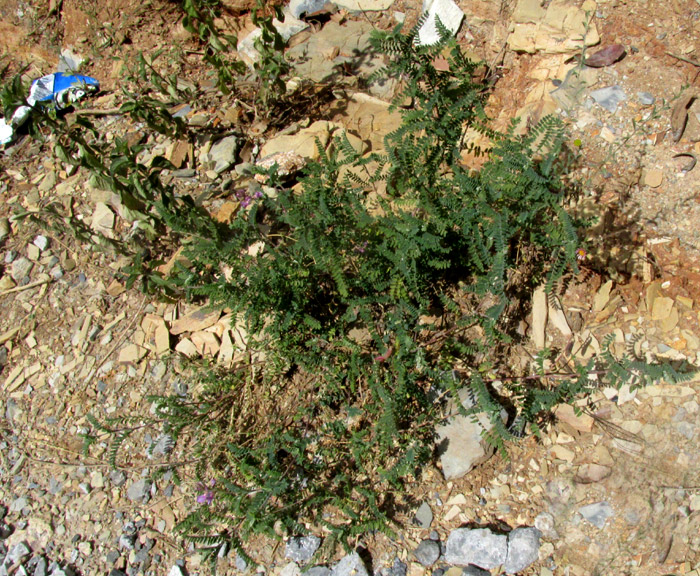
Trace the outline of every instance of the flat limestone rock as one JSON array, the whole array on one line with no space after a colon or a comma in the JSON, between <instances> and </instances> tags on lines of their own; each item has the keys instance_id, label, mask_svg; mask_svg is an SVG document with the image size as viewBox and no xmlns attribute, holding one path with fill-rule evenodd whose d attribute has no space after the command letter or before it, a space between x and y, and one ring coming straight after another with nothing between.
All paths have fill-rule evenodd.
<instances>
[{"instance_id":1,"label":"flat limestone rock","mask_svg":"<svg viewBox=\"0 0 700 576\"><path fill-rule=\"evenodd\" d=\"M178 335L187 332L195 332L204 330L216 324L221 315L221 310L216 310L212 311L204 307L197 309L174 321L170 328L171 335Z\"/></svg>"},{"instance_id":2,"label":"flat limestone rock","mask_svg":"<svg viewBox=\"0 0 700 576\"><path fill-rule=\"evenodd\" d=\"M370 143L372 152L381 152L384 148L384 137L401 126L402 120L400 113L396 111L389 111L390 104L378 98L361 93L356 93L349 100L341 102L342 115L335 118L336 122L356 134L364 141Z\"/></svg>"},{"instance_id":3,"label":"flat limestone rock","mask_svg":"<svg viewBox=\"0 0 700 576\"><path fill-rule=\"evenodd\" d=\"M265 157L282 152L292 152L299 156L306 158L315 159L319 159L319 154L316 142L318 140L324 149L329 142L331 131L331 124L327 121L316 121L307 128L301 130L295 134L278 136L270 140L262 147L261 156Z\"/></svg>"},{"instance_id":4,"label":"flat limestone rock","mask_svg":"<svg viewBox=\"0 0 700 576\"><path fill-rule=\"evenodd\" d=\"M594 22L589 22L587 27L588 12L595 12L596 3L588 0L579 8L570 0L553 0L545 10L537 5L536 0L520 0L514 11L508 41L510 49L517 52L533 53L560 54L578 51L584 46L592 46L600 43L600 37Z\"/></svg>"}]
</instances>

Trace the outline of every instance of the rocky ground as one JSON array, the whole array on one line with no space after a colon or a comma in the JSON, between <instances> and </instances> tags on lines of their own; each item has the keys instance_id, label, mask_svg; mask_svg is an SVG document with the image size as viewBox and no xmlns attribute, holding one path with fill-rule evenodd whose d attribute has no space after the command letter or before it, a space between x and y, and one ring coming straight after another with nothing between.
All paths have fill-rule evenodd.
<instances>
[{"instance_id":1,"label":"rocky ground","mask_svg":"<svg viewBox=\"0 0 700 576\"><path fill-rule=\"evenodd\" d=\"M535 295L532 314L524 327L532 341L520 351L523 365L543 346L556 346L581 359L597 353L608 335L618 353L633 348L641 357L700 362L700 241L698 234L700 167L688 169L700 147L700 101L684 98L698 92L700 7L696 0L503 2L460 0L466 18L456 38L498 72L488 109L502 127L515 115L523 117L521 130L546 113L558 113L571 126L571 162L583 193L576 210L599 218L591 233L582 277L559 294L562 312ZM115 274L123 262L58 230L1 220L2 263L0 283L0 389L4 418L0 436L0 550L6 556L0 571L9 574L205 574L199 555L172 534L173 525L196 505L196 486L176 483L168 474L152 480L168 445L161 437L143 433L124 445L114 470L107 464L106 443L100 455L82 456L82 435L90 413L104 417L149 411L148 394L188 393L187 367L181 358L204 356L225 364L241 349L240 335L228 317L179 303L164 303L126 288ZM528 574L700 574L699 382L693 379L681 385L658 384L638 391L603 389L582 414L563 408L541 438L529 437L509 448L509 459L495 456L462 477L444 480L444 460L426 468L413 496L424 504L404 520L393 539L379 534L357 542L359 554L340 555L328 563L334 575L378 573L386 576L501 573L501 569ZM180 108L188 122L217 126L218 133L193 145L164 137L148 139L142 160L163 153L179 168L167 177L224 221L242 203L230 183L245 177L239 166L279 152L293 151L292 164L315 154L315 137L326 145L332 135L345 130L358 150L376 150L398 119L386 107L394 86L377 84L358 94L356 78L379 64L366 54L369 30L417 21L421 6L408 0L360 2L365 11L341 7L292 37L287 53L302 81L344 83L327 107L278 127L272 120L255 123L244 147L236 127L242 104L222 98L199 69L198 43L183 30L177 5L163 2L9 2L0 7L2 62L33 77L52 72L62 47L89 57L83 72L100 79L103 91L84 105L103 112L119 104L119 83L136 81L127 69L137 53L172 47L178 54L162 64L200 89L199 107ZM91 229L117 239L130 231L116 199L50 155L52 141L43 146L25 137L3 150L0 211L5 218L17 210L69 204ZM257 569L227 550L219 561L220 573L251 572L296 575L318 542L313 539L249 543ZM219 24L242 37L253 28L245 6L229 5ZM107 134L138 134L140 128L123 116L104 113L94 121ZM600 47L620 44L626 55L599 68L576 66Z\"/></svg>"}]
</instances>

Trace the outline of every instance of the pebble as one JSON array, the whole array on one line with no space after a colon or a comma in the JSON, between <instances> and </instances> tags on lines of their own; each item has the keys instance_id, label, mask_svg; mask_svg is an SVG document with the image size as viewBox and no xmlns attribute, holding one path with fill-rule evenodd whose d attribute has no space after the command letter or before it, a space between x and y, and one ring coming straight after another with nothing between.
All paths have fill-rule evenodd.
<instances>
[{"instance_id":1,"label":"pebble","mask_svg":"<svg viewBox=\"0 0 700 576\"><path fill-rule=\"evenodd\" d=\"M615 113L619 104L627 99L627 97L621 87L616 85L599 89L594 91L590 94L594 101L602 107L612 113Z\"/></svg>"},{"instance_id":2,"label":"pebble","mask_svg":"<svg viewBox=\"0 0 700 576\"><path fill-rule=\"evenodd\" d=\"M407 567L406 563L402 562L399 557L395 557L393 562L391 566L380 569L381 576L406 576L408 567ZM325 575L319 574L315 576L329 576Z\"/></svg>"},{"instance_id":3,"label":"pebble","mask_svg":"<svg viewBox=\"0 0 700 576\"><path fill-rule=\"evenodd\" d=\"M362 560L357 552L348 555L343 558L332 568L331 575L334 576L369 576L366 568Z\"/></svg>"},{"instance_id":4,"label":"pebble","mask_svg":"<svg viewBox=\"0 0 700 576\"><path fill-rule=\"evenodd\" d=\"M448 537L445 554L446 562L459 566L466 566L473 564L485 569L490 569L504 564L507 556L507 536L496 534L489 529L479 529L459 528L452 531Z\"/></svg>"},{"instance_id":5,"label":"pebble","mask_svg":"<svg viewBox=\"0 0 700 576\"><path fill-rule=\"evenodd\" d=\"M27 567L31 570L33 569L33 576L46 576L48 572L48 563L46 559L42 556L35 556L27 563Z\"/></svg>"},{"instance_id":6,"label":"pebble","mask_svg":"<svg viewBox=\"0 0 700 576\"><path fill-rule=\"evenodd\" d=\"M318 548L319 548L321 541L317 536L312 535L308 536L292 537L287 541L285 551L285 557L294 561L300 564L305 564L311 559Z\"/></svg>"},{"instance_id":7,"label":"pebble","mask_svg":"<svg viewBox=\"0 0 700 576\"><path fill-rule=\"evenodd\" d=\"M33 245L37 247L41 252L45 251L48 247L48 240L45 236L41 235L37 235L33 241Z\"/></svg>"},{"instance_id":8,"label":"pebble","mask_svg":"<svg viewBox=\"0 0 700 576\"><path fill-rule=\"evenodd\" d=\"M414 552L414 556L419 563L425 567L430 567L437 562L441 552L439 543L433 540L427 539L429 540L422 540Z\"/></svg>"},{"instance_id":9,"label":"pebble","mask_svg":"<svg viewBox=\"0 0 700 576\"><path fill-rule=\"evenodd\" d=\"M109 475L110 481L115 487L120 487L124 485L126 481L126 475L123 471L119 470L112 470Z\"/></svg>"},{"instance_id":10,"label":"pebble","mask_svg":"<svg viewBox=\"0 0 700 576\"><path fill-rule=\"evenodd\" d=\"M607 519L613 516L614 512L611 506L608 502L599 502L584 506L578 509L579 514L590 523L600 529L604 528Z\"/></svg>"},{"instance_id":11,"label":"pebble","mask_svg":"<svg viewBox=\"0 0 700 576\"><path fill-rule=\"evenodd\" d=\"M428 529L433 521L433 513L428 503L427 502L423 502L416 512L414 519L415 523L419 526L424 529Z\"/></svg>"},{"instance_id":12,"label":"pebble","mask_svg":"<svg viewBox=\"0 0 700 576\"><path fill-rule=\"evenodd\" d=\"M15 282L19 284L26 278L27 278L33 269L34 265L30 260L24 257L20 257L13 261L11 266L10 275Z\"/></svg>"},{"instance_id":13,"label":"pebble","mask_svg":"<svg viewBox=\"0 0 700 576\"><path fill-rule=\"evenodd\" d=\"M638 100L642 105L649 106L653 105L655 102L655 97L651 93L647 92L638 92L637 95Z\"/></svg>"},{"instance_id":14,"label":"pebble","mask_svg":"<svg viewBox=\"0 0 700 576\"><path fill-rule=\"evenodd\" d=\"M248 563L247 562L241 555L237 553L235 558L234 560L234 564L237 569L242 572L246 571L248 567Z\"/></svg>"},{"instance_id":15,"label":"pebble","mask_svg":"<svg viewBox=\"0 0 700 576\"><path fill-rule=\"evenodd\" d=\"M127 550L134 550L136 541L136 534L122 534L119 538L119 547L123 548Z\"/></svg>"},{"instance_id":16,"label":"pebble","mask_svg":"<svg viewBox=\"0 0 700 576\"><path fill-rule=\"evenodd\" d=\"M150 497L150 493L152 484L148 479L140 479L130 485L127 491L127 497L132 501L146 503Z\"/></svg>"},{"instance_id":17,"label":"pebble","mask_svg":"<svg viewBox=\"0 0 700 576\"><path fill-rule=\"evenodd\" d=\"M23 497L17 497L10 505L9 510L10 512L19 513L28 506L28 502L27 498Z\"/></svg>"},{"instance_id":18,"label":"pebble","mask_svg":"<svg viewBox=\"0 0 700 576\"><path fill-rule=\"evenodd\" d=\"M5 565L11 565L19 562L31 554L31 550L28 545L24 542L20 542L10 548L5 558Z\"/></svg>"}]
</instances>

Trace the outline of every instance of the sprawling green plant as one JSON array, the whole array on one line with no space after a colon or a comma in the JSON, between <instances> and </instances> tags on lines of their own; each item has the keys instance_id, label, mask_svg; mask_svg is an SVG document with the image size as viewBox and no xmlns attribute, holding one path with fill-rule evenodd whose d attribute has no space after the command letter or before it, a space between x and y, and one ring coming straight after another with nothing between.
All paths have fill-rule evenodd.
<instances>
[{"instance_id":1,"label":"sprawling green plant","mask_svg":"<svg viewBox=\"0 0 700 576\"><path fill-rule=\"evenodd\" d=\"M309 523L327 529L326 545L348 544L367 531L391 529L395 514L410 506L407 489L432 457L434 428L443 413L442 399L455 396L458 389L468 385L476 402L470 413L485 411L495 425L488 439L500 447L517 432L512 421L535 425L557 402L574 400L595 388L591 375L614 384L660 376L680 378L671 368L654 368L634 359L617 360L607 351L576 372L556 375L557 387L541 365L541 378L503 378L505 392L517 415L505 424L500 415L502 404L490 383L507 371L500 362L510 344L509 315L517 296L544 282L551 287L576 266L578 223L563 209L568 191L562 184L558 160L564 142L564 127L553 117L545 118L524 136L491 130L484 108L485 88L474 80L475 67L447 34L436 47L417 46L417 28L405 36L400 29L373 35L374 48L391 56L384 73L401 79L405 87L396 102L413 104L400 110L403 125L385 139L385 152L361 156L346 137L337 138L327 150L318 144L320 159L308 165L297 190L282 183L274 167L263 173L267 185L235 190L241 206L231 224L217 223L188 196L178 196L160 176L170 165L162 157L139 163L139 149L118 138L108 144L85 118L68 127L51 124L57 131L56 153L62 161L88 169L96 183L116 193L143 231L143 251L133 254L132 281L139 275L165 290L227 308L248 339L246 354L239 354L232 370L207 372L194 395L154 397L154 417L92 422L97 431L115 437L109 457L114 465L122 441L145 425L154 426L184 450L202 487L197 508L178 527L184 535L215 557L223 545L242 550L248 534L302 533ZM160 105L148 101L124 110L147 122L150 129L173 136L184 130ZM171 277L161 278L148 260L166 241L183 247L187 264L177 264ZM213 27L213 13L188 0L188 22L212 43L210 55L223 54ZM466 141L469 129L482 133L490 142L488 158L478 172L461 164L462 152L486 153Z\"/></svg>"},{"instance_id":2,"label":"sprawling green plant","mask_svg":"<svg viewBox=\"0 0 700 576\"><path fill-rule=\"evenodd\" d=\"M418 47L413 33L404 35L399 30L374 36L375 47L393 56L384 73L402 77L406 87L396 101L412 100L400 128L386 138L386 154L360 155L345 137L336 139L328 151L319 146L320 159L307 167L298 192L281 185L274 167L265 173L269 186L237 191L242 206L230 226L205 226L190 217L191 206L176 202L160 212L169 229L187 240L185 252L189 265L180 267L171 280L189 295L229 309L249 335L249 356L241 357L232 371L206 376L201 393L194 398L156 397L157 424L194 454L202 487L201 506L179 525L185 535L215 555L226 542L241 550L244 538L255 531L271 535L304 531L306 523L326 527L332 541L349 542L367 530L387 530L408 486L432 456L432 435L443 406L435 398L448 396L468 384L477 403L470 412L487 411L495 425L488 439L499 447L517 432L500 418L502 404L488 383L499 371L499 355L509 343L507 309L517 290L527 291L544 281L552 287L566 271L576 270L577 226L562 207L566 196L557 165L565 133L559 121L547 116L525 136L491 131L483 108L484 88L473 80L474 66L446 36L438 47ZM534 424L559 401L570 401L591 391L590 371L611 375L613 383L641 368L603 356L554 387L533 380L508 380L507 389L520 421ZM484 133L492 142L488 159L478 173L465 169L460 161L469 127ZM516 270L529 279L529 287L512 286ZM447 53L447 66L435 67L436 59Z\"/></svg>"}]
</instances>

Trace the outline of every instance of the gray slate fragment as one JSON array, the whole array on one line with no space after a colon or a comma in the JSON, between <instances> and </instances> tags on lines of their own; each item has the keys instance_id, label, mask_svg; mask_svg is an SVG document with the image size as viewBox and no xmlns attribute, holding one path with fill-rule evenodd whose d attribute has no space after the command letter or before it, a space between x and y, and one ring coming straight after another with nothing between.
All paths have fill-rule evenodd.
<instances>
[{"instance_id":1,"label":"gray slate fragment","mask_svg":"<svg viewBox=\"0 0 700 576\"><path fill-rule=\"evenodd\" d=\"M109 476L110 480L112 484L116 487L120 487L124 485L126 481L126 475L123 471L119 470L111 470Z\"/></svg>"},{"instance_id":2,"label":"gray slate fragment","mask_svg":"<svg viewBox=\"0 0 700 576\"><path fill-rule=\"evenodd\" d=\"M311 559L318 548L319 548L321 541L319 537L312 535L307 536L300 536L289 538L286 544L285 553L285 557L294 561L300 564L305 564Z\"/></svg>"},{"instance_id":3,"label":"gray slate fragment","mask_svg":"<svg viewBox=\"0 0 700 576\"><path fill-rule=\"evenodd\" d=\"M48 572L48 563L45 557L41 556L34 556L27 564L28 568L33 568L33 576L47 576Z\"/></svg>"},{"instance_id":4,"label":"gray slate fragment","mask_svg":"<svg viewBox=\"0 0 700 576\"><path fill-rule=\"evenodd\" d=\"M395 557L392 566L387 568L383 568L380 572L382 576L406 576L407 572L407 564L401 561L399 557Z\"/></svg>"},{"instance_id":5,"label":"gray slate fragment","mask_svg":"<svg viewBox=\"0 0 700 576\"><path fill-rule=\"evenodd\" d=\"M369 576L366 568L362 560L357 552L347 555L338 562L332 569L331 576Z\"/></svg>"},{"instance_id":6,"label":"gray slate fragment","mask_svg":"<svg viewBox=\"0 0 700 576\"><path fill-rule=\"evenodd\" d=\"M119 547L123 548L127 550L134 550L136 541L136 534L121 534L119 538Z\"/></svg>"},{"instance_id":7,"label":"gray slate fragment","mask_svg":"<svg viewBox=\"0 0 700 576\"><path fill-rule=\"evenodd\" d=\"M10 548L5 558L5 565L12 565L23 560L25 558L31 554L31 550L28 545L24 542L19 542Z\"/></svg>"},{"instance_id":8,"label":"gray slate fragment","mask_svg":"<svg viewBox=\"0 0 700 576\"><path fill-rule=\"evenodd\" d=\"M416 549L413 554L418 562L425 567L430 567L437 561L440 556L440 545L438 542L431 540L423 540Z\"/></svg>"},{"instance_id":9,"label":"gray slate fragment","mask_svg":"<svg viewBox=\"0 0 700 576\"><path fill-rule=\"evenodd\" d=\"M433 521L433 513L428 503L427 502L423 502L416 512L414 519L415 523L419 526L424 529L428 529Z\"/></svg>"},{"instance_id":10,"label":"gray slate fragment","mask_svg":"<svg viewBox=\"0 0 700 576\"><path fill-rule=\"evenodd\" d=\"M578 513L589 522L600 529L604 528L607 519L613 516L614 512L611 506L608 502L600 502L588 505L579 508Z\"/></svg>"},{"instance_id":11,"label":"gray slate fragment","mask_svg":"<svg viewBox=\"0 0 700 576\"><path fill-rule=\"evenodd\" d=\"M638 101L643 105L649 106L655 104L655 97L651 93L647 92L638 92L637 95Z\"/></svg>"},{"instance_id":12,"label":"gray slate fragment","mask_svg":"<svg viewBox=\"0 0 700 576\"><path fill-rule=\"evenodd\" d=\"M510 532L508 536L508 551L506 561L504 567L507 574L514 574L523 570L539 558L539 544L540 532L536 528L528 527L523 528L517 528Z\"/></svg>"},{"instance_id":13,"label":"gray slate fragment","mask_svg":"<svg viewBox=\"0 0 700 576\"><path fill-rule=\"evenodd\" d=\"M459 528L452 531L447 540L445 555L445 561L449 564L460 566L467 566L472 564L485 569L490 569L504 564L507 556L508 545L507 536L495 534L488 529L479 529Z\"/></svg>"},{"instance_id":14,"label":"gray slate fragment","mask_svg":"<svg viewBox=\"0 0 700 576\"><path fill-rule=\"evenodd\" d=\"M219 174L226 170L234 164L235 160L235 155L238 145L236 136L229 136L219 141L212 146L208 154L208 160L214 163L213 170Z\"/></svg>"},{"instance_id":15,"label":"gray slate fragment","mask_svg":"<svg viewBox=\"0 0 700 576\"><path fill-rule=\"evenodd\" d=\"M9 510L12 512L19 513L28 506L28 502L27 498L23 497L17 497L10 505Z\"/></svg>"},{"instance_id":16,"label":"gray slate fragment","mask_svg":"<svg viewBox=\"0 0 700 576\"><path fill-rule=\"evenodd\" d=\"M310 568L305 572L305 576L331 576L331 570L324 566L315 566Z\"/></svg>"},{"instance_id":17,"label":"gray slate fragment","mask_svg":"<svg viewBox=\"0 0 700 576\"><path fill-rule=\"evenodd\" d=\"M22 280L30 274L34 266L34 264L28 259L24 257L20 257L12 262L10 274L12 278L15 282L19 284Z\"/></svg>"},{"instance_id":18,"label":"gray slate fragment","mask_svg":"<svg viewBox=\"0 0 700 576\"><path fill-rule=\"evenodd\" d=\"M127 491L127 497L134 502L142 502L147 501L150 496L151 482L146 479L141 479L131 484Z\"/></svg>"},{"instance_id":19,"label":"gray slate fragment","mask_svg":"<svg viewBox=\"0 0 700 576\"><path fill-rule=\"evenodd\" d=\"M613 86L602 88L594 91L590 94L594 101L607 110L612 113L615 113L619 104L628 98L620 86Z\"/></svg>"},{"instance_id":20,"label":"gray slate fragment","mask_svg":"<svg viewBox=\"0 0 700 576\"><path fill-rule=\"evenodd\" d=\"M493 426L488 416L484 412L474 415L461 415L455 403L452 399L448 408L449 420L444 424L436 427L437 442L443 474L446 480L463 477L476 466L486 461L493 453L493 447L486 442L483 437L484 433L489 431ZM464 387L459 392L459 398L464 408L468 410L473 407L474 403L469 387ZM501 417L505 423L507 417L506 410L501 410Z\"/></svg>"}]
</instances>

